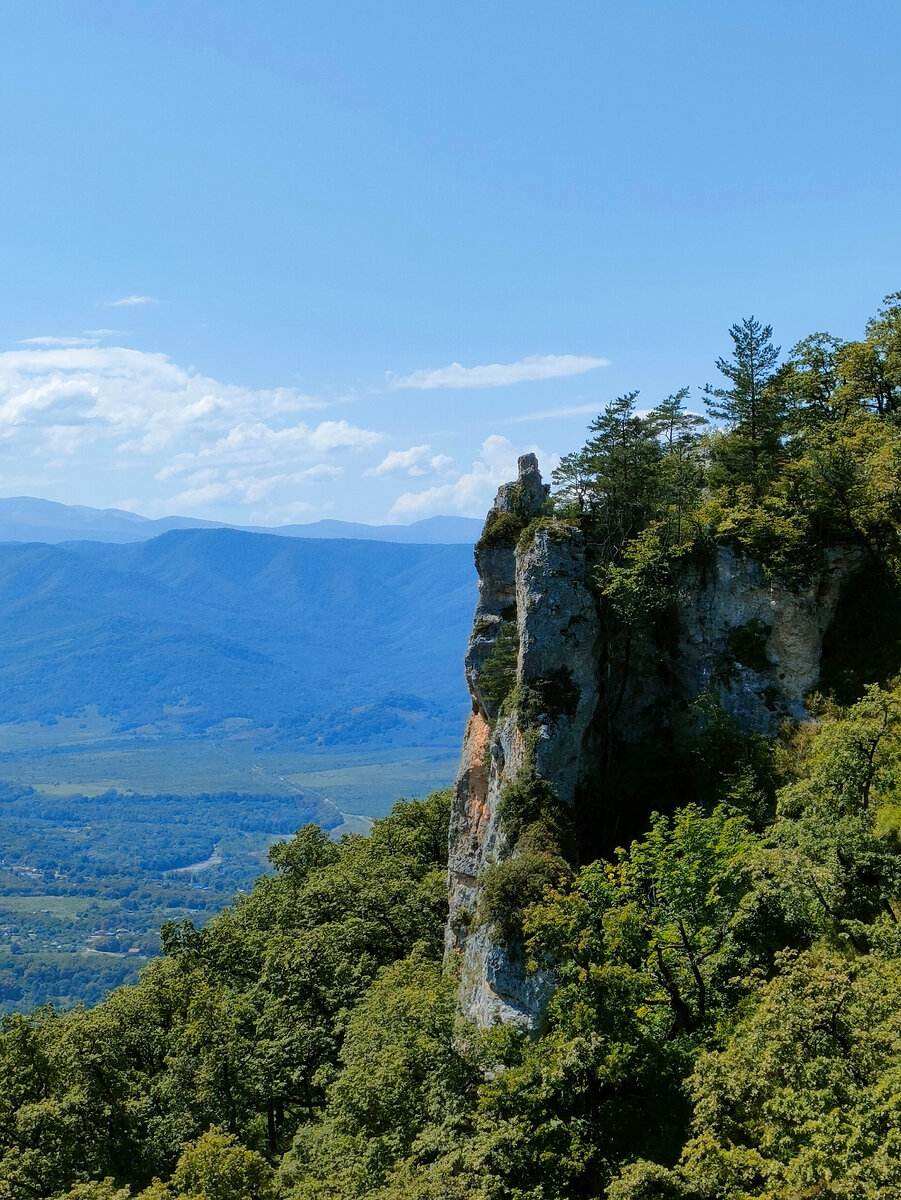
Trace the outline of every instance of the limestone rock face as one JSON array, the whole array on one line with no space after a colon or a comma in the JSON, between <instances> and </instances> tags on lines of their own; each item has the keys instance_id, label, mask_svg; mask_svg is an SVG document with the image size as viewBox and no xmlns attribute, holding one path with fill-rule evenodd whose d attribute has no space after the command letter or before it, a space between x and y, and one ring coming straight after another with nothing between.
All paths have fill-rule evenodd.
<instances>
[{"instance_id":1,"label":"limestone rock face","mask_svg":"<svg viewBox=\"0 0 901 1200\"><path fill-rule=\"evenodd\" d=\"M516 592L520 649L516 680L521 687L538 692L549 709L540 716L537 764L539 774L554 783L563 804L573 806L580 777L584 740L597 706L599 694L598 612L596 602L587 585L588 568L583 537L579 531L551 527L537 530L532 542L517 555Z\"/></svg>"},{"instance_id":2,"label":"limestone rock face","mask_svg":"<svg viewBox=\"0 0 901 1200\"><path fill-rule=\"evenodd\" d=\"M552 528L539 528L522 549L505 539L476 549L481 592L464 665L474 707L467 726L451 817L449 876L450 912L446 938L448 957L460 961L463 1010L483 1027L498 1021L513 1021L533 1028L539 1020L549 994L550 980L542 975L525 976L517 950L497 944L478 922L479 879L486 869L510 855L511 847L497 819L501 791L516 775L524 760L524 733L517 704L506 714L493 713L480 687L480 674L505 623L516 623L519 647L512 693L514 697L527 689L558 698L551 711L538 716L537 772L557 785L562 802L572 804L579 775L582 745L597 702L596 605L586 585L587 564L581 533ZM501 487L486 529L498 513L516 513L524 523L541 512L547 495L533 454L519 459L519 481Z\"/></svg>"},{"instance_id":3,"label":"limestone rock face","mask_svg":"<svg viewBox=\"0 0 901 1200\"><path fill-rule=\"evenodd\" d=\"M862 551L834 549L826 552L824 567L807 587L794 590L767 577L759 563L721 545L710 565L686 568L677 582L675 643L664 649L637 644L616 725L616 735L625 742L634 742L679 723L701 694L708 694L747 731L774 734L785 719L807 720L804 698L819 679L824 636L834 617L844 588L865 563Z\"/></svg>"},{"instance_id":4,"label":"limestone rock face","mask_svg":"<svg viewBox=\"0 0 901 1200\"><path fill-rule=\"evenodd\" d=\"M823 637L833 618L844 586L864 562L860 551L828 551L825 568L810 586L796 592L766 578L758 562L737 556L729 547L719 547L714 567L705 574L694 569L684 576L679 595L680 622L678 672L685 696L695 696L719 682L720 703L744 728L767 732L785 716L805 720L804 697L818 681ZM734 653L738 632L756 627L760 636L760 660L752 665L735 660Z\"/></svg>"},{"instance_id":5,"label":"limestone rock face","mask_svg":"<svg viewBox=\"0 0 901 1200\"><path fill-rule=\"evenodd\" d=\"M519 459L519 480L501 487L475 555L481 590L464 665L472 702L454 794L450 834L447 958L459 967L463 1012L483 1028L502 1020L533 1029L539 1026L553 985L549 974L525 974L520 947L500 944L479 914L480 881L487 870L518 853L498 819L501 796L531 752L536 774L553 785L562 806L580 807L581 828L601 841L616 795L607 796L597 763L616 744L664 745L675 727L687 728L693 705L703 693L712 694L743 729L772 733L786 716L805 719L804 697L819 677L822 642L845 585L861 566L861 555L847 551L830 551L824 569L808 588L794 591L767 578L759 564L722 546L707 567L686 567L677 583L676 630L665 643L638 638L624 669L620 647L605 643L598 600L589 585L590 565L581 531L551 517L539 521L547 495L533 454ZM499 637L515 628L519 647L506 701L495 711L483 680L486 662L496 660Z\"/></svg>"}]
</instances>

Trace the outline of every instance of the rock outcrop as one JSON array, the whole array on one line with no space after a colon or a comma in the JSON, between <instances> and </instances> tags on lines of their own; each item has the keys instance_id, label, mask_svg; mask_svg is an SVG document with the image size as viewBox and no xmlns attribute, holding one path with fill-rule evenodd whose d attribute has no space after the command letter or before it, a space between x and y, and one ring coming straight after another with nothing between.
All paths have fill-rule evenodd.
<instances>
[{"instance_id":1,"label":"rock outcrop","mask_svg":"<svg viewBox=\"0 0 901 1200\"><path fill-rule=\"evenodd\" d=\"M555 784L561 803L572 806L580 776L584 740L591 724L598 695L597 616L596 603L587 585L587 561L581 533L547 527L531 529L528 522L541 514L547 496L534 454L519 459L519 481L501 487L486 526L487 536L475 551L481 592L465 663L472 704L454 796L450 834L448 954L460 960L462 999L465 1012L483 1026L505 1020L535 1026L547 1000L550 980L540 975L525 976L518 949L499 943L479 920L479 881L486 870L511 854L510 841L498 817L501 793L523 767L527 751L522 706L515 698L526 693L548 699L549 683L559 694L552 710L538 714L534 765L539 775ZM509 711L496 711L481 687L481 670L495 651L504 628L515 623L518 649L510 693L514 701ZM526 528L516 543L508 535L492 539L491 526L504 516L513 516Z\"/></svg>"},{"instance_id":2,"label":"rock outcrop","mask_svg":"<svg viewBox=\"0 0 901 1200\"><path fill-rule=\"evenodd\" d=\"M768 733L784 716L805 720L804 697L818 681L824 634L833 620L843 588L864 562L860 551L827 550L825 567L809 586L795 591L767 578L758 562L737 556L729 547L720 547L710 571L687 571L681 583L678 605L679 626L678 675L686 699L716 686L722 708L736 717L742 727Z\"/></svg>"},{"instance_id":3,"label":"rock outcrop","mask_svg":"<svg viewBox=\"0 0 901 1200\"><path fill-rule=\"evenodd\" d=\"M768 580L759 564L721 546L707 567L687 566L677 583L676 628L665 641L639 636L624 663L619 647L607 643L582 532L543 514L547 495L533 454L519 459L519 480L501 487L475 554L481 592L464 665L472 703L454 795L450 837L447 955L459 967L463 1012L483 1028L501 1020L536 1029L552 988L550 975L525 972L520 947L500 938L480 912L481 879L519 851L504 825L502 795L528 764L532 779L551 785L561 810L572 812L576 842L569 856L576 860L615 832L612 814L618 795L605 795L603 762L613 746L655 747L664 758L675 728L684 733L699 696L712 696L743 730L771 731L787 716L804 719L804 697L819 677L821 645L845 584L861 566L859 554L833 551L818 579L796 592ZM515 649L504 701L497 694L498 661Z\"/></svg>"}]
</instances>

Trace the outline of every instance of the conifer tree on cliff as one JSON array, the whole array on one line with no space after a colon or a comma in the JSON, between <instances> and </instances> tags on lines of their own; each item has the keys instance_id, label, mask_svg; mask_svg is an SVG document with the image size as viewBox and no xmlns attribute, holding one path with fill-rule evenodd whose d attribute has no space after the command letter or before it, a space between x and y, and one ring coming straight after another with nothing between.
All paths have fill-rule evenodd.
<instances>
[{"instance_id":1,"label":"conifer tree on cliff","mask_svg":"<svg viewBox=\"0 0 901 1200\"><path fill-rule=\"evenodd\" d=\"M613 400L589 426L591 436L581 451L565 456L553 475L564 499L577 504L581 515L590 517L592 538L603 561L616 561L628 540L643 528L652 511L657 488L656 473L663 451L655 425L637 414L636 407L637 390Z\"/></svg>"},{"instance_id":2,"label":"conifer tree on cliff","mask_svg":"<svg viewBox=\"0 0 901 1200\"><path fill-rule=\"evenodd\" d=\"M732 477L751 485L758 496L778 463L787 409L787 401L778 364L780 348L772 344L772 327L761 323L752 315L733 325L729 330L734 346L732 359L717 358L716 367L732 384L727 388L704 387L705 404L711 417L728 425L730 434L714 443L715 456Z\"/></svg>"}]
</instances>

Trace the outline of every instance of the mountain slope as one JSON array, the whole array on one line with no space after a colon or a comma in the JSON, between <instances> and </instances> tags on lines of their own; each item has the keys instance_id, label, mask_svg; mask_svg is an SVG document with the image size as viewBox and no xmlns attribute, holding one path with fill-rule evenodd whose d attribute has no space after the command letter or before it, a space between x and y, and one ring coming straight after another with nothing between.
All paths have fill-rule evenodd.
<instances>
[{"instance_id":1,"label":"mountain slope","mask_svg":"<svg viewBox=\"0 0 901 1200\"><path fill-rule=\"evenodd\" d=\"M121 509L99 509L86 506L69 505L32 497L0 498L0 541L57 543L78 538L89 538L103 541L128 542L149 539L171 529L190 528L217 528L219 523L192 518L175 516L151 520Z\"/></svg>"},{"instance_id":2,"label":"mountain slope","mask_svg":"<svg viewBox=\"0 0 901 1200\"><path fill-rule=\"evenodd\" d=\"M458 723L465 695L455 651L470 621L476 590L470 547L292 539L217 529L170 532L148 542L123 545L85 542L57 546L0 544L0 713L6 722L73 714L90 706L124 724L196 734L228 718L244 718L255 725L328 734L329 714L346 727L348 709L375 706L408 713Z\"/></svg>"}]
</instances>

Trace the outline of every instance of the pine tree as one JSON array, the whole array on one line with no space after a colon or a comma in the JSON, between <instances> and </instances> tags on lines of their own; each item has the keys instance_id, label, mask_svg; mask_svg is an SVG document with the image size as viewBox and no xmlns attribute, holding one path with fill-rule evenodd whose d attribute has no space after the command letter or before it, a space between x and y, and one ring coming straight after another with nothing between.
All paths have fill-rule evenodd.
<instances>
[{"instance_id":1,"label":"pine tree","mask_svg":"<svg viewBox=\"0 0 901 1200\"><path fill-rule=\"evenodd\" d=\"M686 409L685 403L690 393L689 388L685 387L665 399L649 414L647 421L660 443L662 458L657 471L657 505L661 515L672 527L671 531L677 541L682 538L683 520L689 508L696 501L703 477L698 451L700 429L707 423L705 418Z\"/></svg>"},{"instance_id":2,"label":"pine tree","mask_svg":"<svg viewBox=\"0 0 901 1200\"><path fill-rule=\"evenodd\" d=\"M764 326L752 316L733 325L729 331L734 344L733 357L729 360L717 358L716 367L733 385L728 388L715 388L708 384L703 389L705 404L712 418L726 423L740 453L731 456L733 468L744 459L749 481L757 491L777 463L788 405L778 366L780 348L772 344L772 325Z\"/></svg>"},{"instance_id":3,"label":"pine tree","mask_svg":"<svg viewBox=\"0 0 901 1200\"><path fill-rule=\"evenodd\" d=\"M653 495L656 484L656 467L661 457L662 450L652 424L636 412L637 390L614 399L589 427L591 435L584 449L585 463L591 475L597 518L596 536L600 538L603 557L611 561L618 557L627 540L644 526L653 508Z\"/></svg>"}]
</instances>

